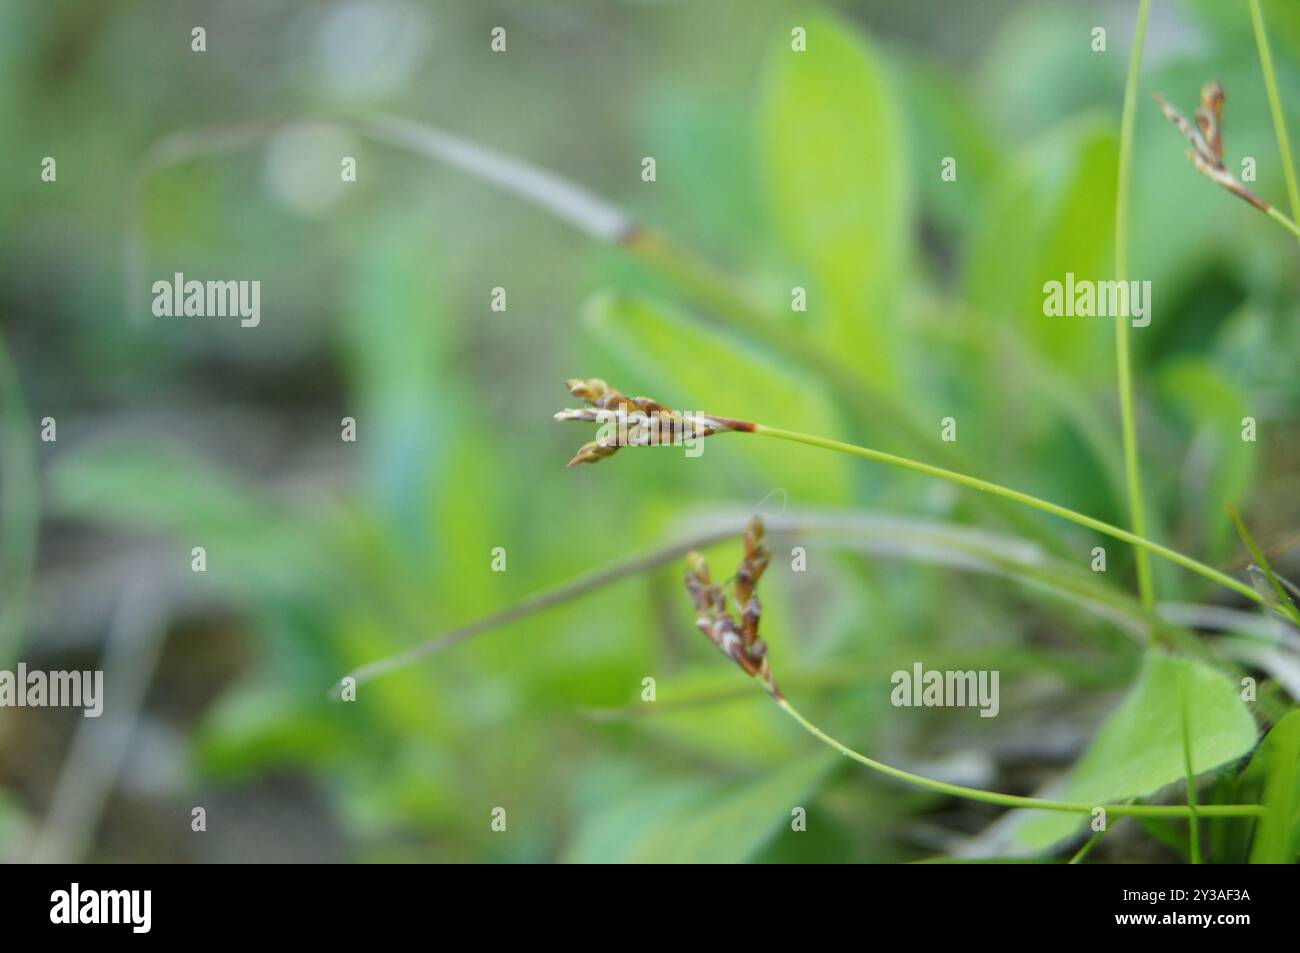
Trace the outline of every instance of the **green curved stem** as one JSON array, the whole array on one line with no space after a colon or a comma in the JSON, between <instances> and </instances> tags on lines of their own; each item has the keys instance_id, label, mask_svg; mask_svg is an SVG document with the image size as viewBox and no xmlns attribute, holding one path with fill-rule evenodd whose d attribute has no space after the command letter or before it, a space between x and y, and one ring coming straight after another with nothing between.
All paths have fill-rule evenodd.
<instances>
[{"instance_id":1,"label":"green curved stem","mask_svg":"<svg viewBox=\"0 0 1300 953\"><path fill-rule=\"evenodd\" d=\"M792 361L822 382L832 397L864 426L871 427L873 433L892 433L912 447L924 446L929 441L910 408L884 390L863 379L848 365L823 349L808 338L786 326L746 299L734 286L734 282L691 249L681 247L662 232L639 227L620 243L620 247L710 312L725 319L730 329ZM1017 532L1031 538L1043 538L1041 527L1011 509L1000 508L997 515ZM963 468L969 465L953 444L943 444L938 450L949 465Z\"/></svg>"},{"instance_id":2,"label":"green curved stem","mask_svg":"<svg viewBox=\"0 0 1300 953\"><path fill-rule=\"evenodd\" d=\"M1265 599L1250 586L1224 573L1168 547L1113 525L1043 499L981 479L895 455L830 439L755 423L752 432L758 434L852 455L921 473L1004 498L1067 520L1148 551L1232 590L1256 603L1267 605Z\"/></svg>"},{"instance_id":3,"label":"green curved stem","mask_svg":"<svg viewBox=\"0 0 1300 953\"><path fill-rule=\"evenodd\" d=\"M1151 0L1141 0L1124 94L1120 139L1115 224L1115 281L1125 282L1128 263L1128 225L1132 170L1133 135L1136 113L1137 87ZM1134 406L1128 321L1115 320L1115 339L1118 385L1127 490L1133 531L1139 536L1147 536L1146 520L1142 494ZM1139 547L1135 554L1140 598L1145 608L1153 607L1155 598L1152 572L1148 553Z\"/></svg>"},{"instance_id":4,"label":"green curved stem","mask_svg":"<svg viewBox=\"0 0 1300 953\"><path fill-rule=\"evenodd\" d=\"M1293 221L1275 207L1270 205L1266 212L1268 216L1279 223L1298 238L1300 238L1300 227Z\"/></svg>"},{"instance_id":5,"label":"green curved stem","mask_svg":"<svg viewBox=\"0 0 1300 953\"><path fill-rule=\"evenodd\" d=\"M1040 799L1031 797L1005 794L938 781L891 766L855 751L824 732L800 713L786 698L780 698L777 703L784 711L814 737L849 758L885 775L910 784L955 797L1011 808L1090 814L1100 807L1110 816L1157 817L1189 817L1195 814L1202 817L1229 817L1264 816L1265 808L1261 805L1204 805L1194 810L1183 805L1092 804Z\"/></svg>"},{"instance_id":6,"label":"green curved stem","mask_svg":"<svg viewBox=\"0 0 1300 953\"><path fill-rule=\"evenodd\" d=\"M861 553L874 554L869 542L874 532L882 532L881 539L911 540L973 558L990 570L1053 594L1058 598L1088 607L1101 616L1123 618L1127 628L1145 632L1160 621L1159 616L1142 608L1133 596L1106 581L1105 576L1086 572L1066 573L1062 564L1041 564L1034 559L1014 555L1025 541L1015 536L979 544L939 535L925 523L912 521L901 536L860 523L857 513L837 513L833 515L777 517L768 520L768 532L786 535L827 535L831 546L857 548ZM414 664L460 642L567 603L632 576L668 564L690 552L739 537L743 532L738 519L733 529L701 532L685 539L636 556L622 558L543 589L488 616L446 630L403 651L366 664L347 673L357 686ZM1198 641L1191 637L1180 646L1193 654L1202 648ZM1175 625L1167 630L1175 639L1183 632ZM341 681L330 690L337 698ZM672 705L661 701L656 710ZM848 540L835 539L843 533Z\"/></svg>"},{"instance_id":7,"label":"green curved stem","mask_svg":"<svg viewBox=\"0 0 1300 953\"><path fill-rule=\"evenodd\" d=\"M1091 836L1068 861L1068 865L1075 865L1082 864L1083 861L1102 838L1108 832L1109 828L1104 828Z\"/></svg>"},{"instance_id":8,"label":"green curved stem","mask_svg":"<svg viewBox=\"0 0 1300 953\"><path fill-rule=\"evenodd\" d=\"M1300 189L1298 185L1283 111L1279 94L1265 25L1259 0L1249 0L1249 8L1269 101L1273 124L1281 155L1292 215L1290 219L1270 207L1268 214L1299 237L1300 231L1293 220L1300 219Z\"/></svg>"}]
</instances>

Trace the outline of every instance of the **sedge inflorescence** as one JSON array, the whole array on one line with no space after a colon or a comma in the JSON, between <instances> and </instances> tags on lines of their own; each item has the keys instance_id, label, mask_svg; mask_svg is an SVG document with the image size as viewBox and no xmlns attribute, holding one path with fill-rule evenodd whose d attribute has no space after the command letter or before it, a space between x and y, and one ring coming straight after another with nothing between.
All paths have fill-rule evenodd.
<instances>
[{"instance_id":1,"label":"sedge inflorescence","mask_svg":"<svg viewBox=\"0 0 1300 953\"><path fill-rule=\"evenodd\" d=\"M730 601L724 585L713 583L704 557L698 552L689 553L685 583L697 613L697 625L722 652L737 663L745 672L759 680L776 699L782 698L771 672L766 643L757 635L762 609L756 592L757 584L770 562L771 552L764 539L764 527L760 518L755 516L749 521L744 534L744 555L733 581Z\"/></svg>"},{"instance_id":2,"label":"sedge inflorescence","mask_svg":"<svg viewBox=\"0 0 1300 953\"><path fill-rule=\"evenodd\" d=\"M626 446L680 446L720 432L753 430L752 424L727 418L676 411L648 397L628 397L599 378L583 379L566 380L566 386L572 395L585 401L589 407L562 410L554 415L555 420L591 422L602 425L597 439L582 446L569 462L568 466L598 462Z\"/></svg>"},{"instance_id":3,"label":"sedge inflorescence","mask_svg":"<svg viewBox=\"0 0 1300 953\"><path fill-rule=\"evenodd\" d=\"M1170 122L1181 132L1191 145L1186 154L1195 168L1205 176L1262 211L1269 212L1269 204L1246 188L1225 167L1222 125L1225 90L1218 81L1211 81L1202 88L1200 105L1194 114L1195 124L1189 122L1181 113L1159 94L1155 94L1155 99Z\"/></svg>"}]
</instances>

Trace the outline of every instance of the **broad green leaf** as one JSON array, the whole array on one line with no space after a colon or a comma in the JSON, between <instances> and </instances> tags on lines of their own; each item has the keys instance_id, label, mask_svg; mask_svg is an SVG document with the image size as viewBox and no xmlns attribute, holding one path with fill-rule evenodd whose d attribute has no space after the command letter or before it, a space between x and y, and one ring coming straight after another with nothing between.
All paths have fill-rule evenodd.
<instances>
[{"instance_id":1,"label":"broad green leaf","mask_svg":"<svg viewBox=\"0 0 1300 953\"><path fill-rule=\"evenodd\" d=\"M724 335L706 329L667 306L626 295L604 294L594 297L585 310L584 325L624 363L635 379L610 381L628 391L643 392L677 409L755 420L777 426L802 426L822 432L834 428L834 414L817 381L809 375L798 376L762 353ZM800 454L761 438L724 434L703 440L701 458L679 461L689 472L702 463L711 470L713 456L743 454L752 465L745 478L758 479L764 486L783 488L791 498L842 501L849 499L849 474L846 463L833 454ZM647 451L631 448L623 454L645 453L686 455L683 448L657 448ZM631 465L621 459L605 465ZM594 438L594 432L574 444Z\"/></svg>"},{"instance_id":2,"label":"broad green leaf","mask_svg":"<svg viewBox=\"0 0 1300 953\"><path fill-rule=\"evenodd\" d=\"M1195 19L1200 21L1200 29L1221 49L1241 49L1252 54L1250 58L1255 69L1259 69L1258 58L1254 56L1255 40L1251 19L1245 3L1237 4L1225 4L1217 0L1183 0L1181 7ZM1261 0L1261 10L1268 32L1276 69L1282 70L1295 58L1283 52L1300 53L1300 7L1291 0ZM1284 91L1282 98L1286 103L1287 97ZM1284 73L1280 81L1287 79Z\"/></svg>"},{"instance_id":3,"label":"broad green leaf","mask_svg":"<svg viewBox=\"0 0 1300 953\"><path fill-rule=\"evenodd\" d=\"M806 22L807 52L793 52L788 33L778 37L769 52L760 111L760 140L765 159L767 192L780 233L816 281L806 318L836 355L887 385L894 372L891 351L893 311L906 258L910 199L902 126L879 56L863 36L833 18L813 17Z\"/></svg>"},{"instance_id":4,"label":"broad green leaf","mask_svg":"<svg viewBox=\"0 0 1300 953\"><path fill-rule=\"evenodd\" d=\"M400 543L407 557L433 561L438 525L431 508L432 491L457 415L447 414L452 389L439 364L453 325L442 317L440 282L429 264L438 254L423 225L415 222L403 230L377 229L352 269L340 327L340 358L346 371L356 419L366 421L366 436L357 442L365 480L375 505L389 518L394 539Z\"/></svg>"},{"instance_id":5,"label":"broad green leaf","mask_svg":"<svg viewBox=\"0 0 1300 953\"><path fill-rule=\"evenodd\" d=\"M1246 496L1253 475L1255 455L1251 445L1241 440L1241 421L1247 412L1247 402L1239 387L1211 364L1199 359L1187 358L1168 363L1162 368L1159 380L1162 393L1185 417L1192 432L1186 444L1189 459L1180 488L1188 494L1183 497L1181 511L1190 515L1191 528L1204 535L1199 539L1193 537L1185 545L1193 550L1206 551L1215 556L1224 556L1233 532L1223 503Z\"/></svg>"},{"instance_id":6,"label":"broad green leaf","mask_svg":"<svg viewBox=\"0 0 1300 953\"><path fill-rule=\"evenodd\" d=\"M996 177L1000 161L999 150L994 131L982 118L970 89L956 77L932 61L904 60L897 65L903 71L898 91L903 95L909 133L907 139L923 173L916 178L917 197L926 215L957 235L964 235L972 209L981 205L985 191ZM946 180L941 174L943 160L949 157L956 159L956 180Z\"/></svg>"},{"instance_id":7,"label":"broad green leaf","mask_svg":"<svg viewBox=\"0 0 1300 953\"><path fill-rule=\"evenodd\" d=\"M750 860L783 829L789 831L794 807L808 808L811 796L839 757L832 752L814 752L742 783L701 785L697 782L670 779L630 786L620 795L603 798L598 808L583 811L590 815L566 859L581 862L689 863L740 863Z\"/></svg>"},{"instance_id":8,"label":"broad green leaf","mask_svg":"<svg viewBox=\"0 0 1300 953\"><path fill-rule=\"evenodd\" d=\"M648 712L636 723L648 743L652 739L673 749L690 751L719 763L757 767L778 762L800 750L779 730L782 720L771 700L696 631L683 633L704 642L698 649L708 661L682 673L658 680L655 706L665 706ZM691 707L689 702L711 691L723 699L707 707L703 716L700 709ZM750 690L738 695L733 694L737 688Z\"/></svg>"},{"instance_id":9,"label":"broad green leaf","mask_svg":"<svg viewBox=\"0 0 1300 953\"><path fill-rule=\"evenodd\" d=\"M247 776L258 771L285 765L328 765L337 762L346 752L346 735L339 729L338 712L310 708L277 687L263 684L249 687L242 686L227 694L207 716L201 730L195 736L193 754L201 771L225 778Z\"/></svg>"},{"instance_id":10,"label":"broad green leaf","mask_svg":"<svg viewBox=\"0 0 1300 953\"><path fill-rule=\"evenodd\" d=\"M1111 18L1097 17L1087 3L1020 3L998 20L995 33L978 44L980 62L964 70L966 85L978 105L980 114L1008 143L1026 139L1059 122L1062 116L1077 115L1091 108L1113 109L1117 128L1128 51L1118 49L1130 40L1135 11ZM1104 25L1108 32L1109 52L1102 54L1092 50L1092 29Z\"/></svg>"},{"instance_id":11,"label":"broad green leaf","mask_svg":"<svg viewBox=\"0 0 1300 953\"><path fill-rule=\"evenodd\" d=\"M710 795L710 786L697 779L668 776L629 768L601 769L575 782L590 789L576 810L579 825L563 856L565 863L624 863L674 818L687 814Z\"/></svg>"},{"instance_id":12,"label":"broad green leaf","mask_svg":"<svg viewBox=\"0 0 1300 953\"><path fill-rule=\"evenodd\" d=\"M1247 754L1256 743L1256 726L1233 681L1201 662L1152 650L1133 690L1103 725L1088 751L1078 762L1058 799L1099 805L1147 795L1185 776L1183 744L1179 713L1179 679L1183 678L1188 700L1192 772L1200 774ZM1020 825L1015 839L1022 848L1043 850L1076 832L1083 822L1078 815L1037 812Z\"/></svg>"},{"instance_id":13,"label":"broad green leaf","mask_svg":"<svg viewBox=\"0 0 1300 953\"><path fill-rule=\"evenodd\" d=\"M683 75L665 87L648 105L647 131L655 143L658 167L673 170L672 175L662 177L655 188L665 196L655 204L672 216L674 234L695 236L700 248L729 249L734 254L765 242L765 211L756 199L761 191L754 168L752 122L749 108L753 98L747 87L735 90L736 102L714 96L700 97L698 87Z\"/></svg>"},{"instance_id":14,"label":"broad green leaf","mask_svg":"<svg viewBox=\"0 0 1300 953\"><path fill-rule=\"evenodd\" d=\"M1266 772L1263 802L1267 812L1257 825L1250 858L1251 863L1290 863L1296 859L1297 812L1300 808L1300 711L1294 708L1278 722L1264 739L1256 756L1264 765Z\"/></svg>"},{"instance_id":15,"label":"broad green leaf","mask_svg":"<svg viewBox=\"0 0 1300 953\"><path fill-rule=\"evenodd\" d=\"M637 862L732 863L748 860L783 827L788 831L794 807L808 807L807 799L839 758L833 752L813 754L799 759L765 777L715 794L706 805L698 805L688 813L669 820L669 829L661 832L662 836L646 841L633 857Z\"/></svg>"},{"instance_id":16,"label":"broad green leaf","mask_svg":"<svg viewBox=\"0 0 1300 953\"><path fill-rule=\"evenodd\" d=\"M1113 372L1113 318L1045 315L1046 283L1059 282L1064 290L1070 274L1075 282L1111 280L1117 140L1109 125L1096 120L1066 126L1009 162L972 237L965 278L968 299L988 320L1012 324L1013 330L1056 367L1085 382L1109 383ZM995 385L1006 372L1002 365L989 368Z\"/></svg>"}]
</instances>

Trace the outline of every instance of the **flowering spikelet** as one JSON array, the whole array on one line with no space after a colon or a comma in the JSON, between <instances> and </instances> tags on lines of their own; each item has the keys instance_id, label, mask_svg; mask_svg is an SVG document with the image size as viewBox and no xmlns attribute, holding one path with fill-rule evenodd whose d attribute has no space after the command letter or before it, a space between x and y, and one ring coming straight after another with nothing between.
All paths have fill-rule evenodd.
<instances>
[{"instance_id":1,"label":"flowering spikelet","mask_svg":"<svg viewBox=\"0 0 1300 953\"><path fill-rule=\"evenodd\" d=\"M757 635L762 606L755 592L758 581L770 562L771 552L763 539L764 528L761 520L755 515L748 524L744 536L744 557L734 578L734 607L740 619L739 624L732 614L724 587L712 582L707 564L702 555L696 552L688 553L685 583L698 615L697 625L724 654L731 658L752 677L758 678L776 699L782 696L771 674L766 643Z\"/></svg>"},{"instance_id":2,"label":"flowering spikelet","mask_svg":"<svg viewBox=\"0 0 1300 953\"><path fill-rule=\"evenodd\" d=\"M1225 167L1223 139L1221 127L1225 94L1221 84L1216 81L1205 84L1201 91L1201 104L1195 114L1195 127L1160 95L1155 93L1155 98L1167 118L1184 136L1192 146L1186 154L1198 172L1267 214L1270 209L1269 204L1243 186Z\"/></svg>"},{"instance_id":3,"label":"flowering spikelet","mask_svg":"<svg viewBox=\"0 0 1300 953\"><path fill-rule=\"evenodd\" d=\"M678 412L646 397L629 398L599 378L567 380L566 385L572 395L585 401L590 407L560 411L554 415L555 420L593 422L602 425L597 439L584 445L567 464L571 467L581 463L594 463L617 452L621 447L681 445L688 441L727 431L753 431L753 424L726 418Z\"/></svg>"}]
</instances>

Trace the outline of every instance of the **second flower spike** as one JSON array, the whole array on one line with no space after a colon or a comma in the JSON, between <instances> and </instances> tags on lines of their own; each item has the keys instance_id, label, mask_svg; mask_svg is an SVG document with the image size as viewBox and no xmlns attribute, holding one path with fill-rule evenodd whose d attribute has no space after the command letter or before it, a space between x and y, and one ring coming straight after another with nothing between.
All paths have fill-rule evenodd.
<instances>
[{"instance_id":1,"label":"second flower spike","mask_svg":"<svg viewBox=\"0 0 1300 953\"><path fill-rule=\"evenodd\" d=\"M744 556L734 578L734 599L730 605L724 586L712 582L707 562L699 552L689 553L685 583L697 613L697 625L723 653L734 660L747 674L758 679L776 699L782 698L771 672L766 643L757 635L762 608L756 593L757 584L770 562L771 552L764 539L764 527L760 518L754 515L748 523L744 536Z\"/></svg>"}]
</instances>

